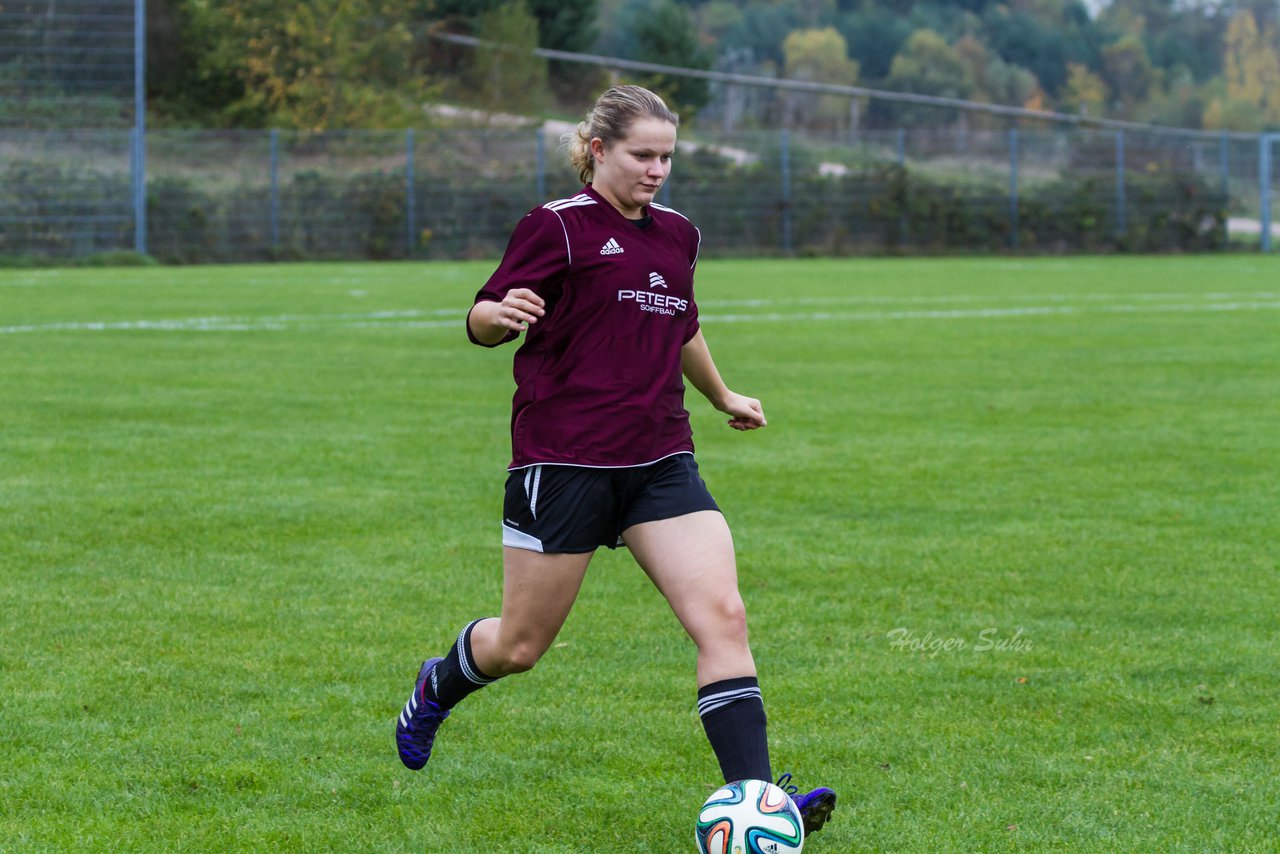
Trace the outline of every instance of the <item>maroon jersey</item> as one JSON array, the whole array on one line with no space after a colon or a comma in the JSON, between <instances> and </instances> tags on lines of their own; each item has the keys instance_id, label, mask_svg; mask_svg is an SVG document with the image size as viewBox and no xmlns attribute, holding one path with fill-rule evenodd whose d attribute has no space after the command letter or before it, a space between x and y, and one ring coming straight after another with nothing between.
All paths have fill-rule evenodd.
<instances>
[{"instance_id":1,"label":"maroon jersey","mask_svg":"<svg viewBox=\"0 0 1280 854\"><path fill-rule=\"evenodd\" d=\"M650 220L643 229L626 218L588 184L579 195L538 206L517 225L499 267L476 296L476 301L500 301L514 288L529 288L545 300L545 315L528 327L526 338L514 356L515 391L511 426L514 469L543 462L598 467L637 466L694 449L688 413L684 407L680 349L700 329L692 284L701 233L682 214L655 204L643 209ZM514 330L499 344L517 338Z\"/></svg>"}]
</instances>

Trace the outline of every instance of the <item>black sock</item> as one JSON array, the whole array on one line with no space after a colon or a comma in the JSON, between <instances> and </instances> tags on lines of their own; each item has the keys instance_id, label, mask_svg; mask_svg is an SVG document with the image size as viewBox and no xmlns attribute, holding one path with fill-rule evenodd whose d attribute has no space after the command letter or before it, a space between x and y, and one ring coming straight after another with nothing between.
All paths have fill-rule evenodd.
<instances>
[{"instance_id":1,"label":"black sock","mask_svg":"<svg viewBox=\"0 0 1280 854\"><path fill-rule=\"evenodd\" d=\"M739 677L709 684L698 690L698 709L705 731L718 760L726 782L748 779L772 780L766 732L766 718L757 677Z\"/></svg>"},{"instance_id":2,"label":"black sock","mask_svg":"<svg viewBox=\"0 0 1280 854\"><path fill-rule=\"evenodd\" d=\"M468 695L498 679L483 673L476 664L472 654L470 639L471 631L480 620L476 619L468 624L460 633L457 640L444 659L434 667L423 689L424 699L431 701L444 710L450 709Z\"/></svg>"}]
</instances>

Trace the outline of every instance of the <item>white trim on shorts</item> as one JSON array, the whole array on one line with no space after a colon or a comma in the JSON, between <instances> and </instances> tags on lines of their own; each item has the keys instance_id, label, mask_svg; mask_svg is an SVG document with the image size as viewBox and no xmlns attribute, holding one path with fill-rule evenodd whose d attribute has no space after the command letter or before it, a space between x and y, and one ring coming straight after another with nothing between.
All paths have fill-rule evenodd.
<instances>
[{"instance_id":1,"label":"white trim on shorts","mask_svg":"<svg viewBox=\"0 0 1280 854\"><path fill-rule=\"evenodd\" d=\"M683 454L693 456L695 452L687 450L683 450L668 454L650 461L636 464L614 466L590 465L568 462L545 462L530 463L519 466L512 466L507 469L508 473L528 469L536 466L549 465L566 466L585 469L607 470L636 468L653 465L664 460Z\"/></svg>"},{"instance_id":2,"label":"white trim on shorts","mask_svg":"<svg viewBox=\"0 0 1280 854\"><path fill-rule=\"evenodd\" d=\"M511 527L504 523L502 527L503 533L502 543L504 547L517 548L542 553L544 549L542 541L535 537Z\"/></svg>"}]
</instances>

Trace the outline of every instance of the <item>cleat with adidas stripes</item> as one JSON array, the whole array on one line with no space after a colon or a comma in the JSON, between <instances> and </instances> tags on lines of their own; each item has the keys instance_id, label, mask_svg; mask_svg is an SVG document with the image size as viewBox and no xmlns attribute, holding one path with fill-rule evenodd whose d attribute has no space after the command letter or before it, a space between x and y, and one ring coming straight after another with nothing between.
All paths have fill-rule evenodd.
<instances>
[{"instance_id":1,"label":"cleat with adidas stripes","mask_svg":"<svg viewBox=\"0 0 1280 854\"><path fill-rule=\"evenodd\" d=\"M396 743L401 761L408 768L416 771L424 767L429 759L439 725L450 715L450 711L441 709L434 703L425 699L424 692L426 682L435 666L444 659L433 658L424 662L418 675L413 692L397 721L396 732Z\"/></svg>"},{"instance_id":2,"label":"cleat with adidas stripes","mask_svg":"<svg viewBox=\"0 0 1280 854\"><path fill-rule=\"evenodd\" d=\"M802 795L798 795L798 787L790 784L791 774L787 773L778 778L777 785L785 791L796 805L802 817L806 839L812 833L821 829L830 818L834 810L837 798L836 793L830 788L820 787Z\"/></svg>"}]
</instances>

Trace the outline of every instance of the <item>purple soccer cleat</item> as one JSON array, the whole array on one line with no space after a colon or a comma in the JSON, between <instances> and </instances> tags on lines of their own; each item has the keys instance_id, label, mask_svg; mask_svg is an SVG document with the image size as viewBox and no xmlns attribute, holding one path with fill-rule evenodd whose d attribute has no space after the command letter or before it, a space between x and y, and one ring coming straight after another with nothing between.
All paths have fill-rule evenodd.
<instances>
[{"instance_id":1,"label":"purple soccer cleat","mask_svg":"<svg viewBox=\"0 0 1280 854\"><path fill-rule=\"evenodd\" d=\"M831 788L821 787L799 796L797 786L791 784L792 775L786 772L778 780L776 784L791 797L803 819L805 837L821 829L830 818L835 806L837 798L836 794Z\"/></svg>"},{"instance_id":2,"label":"purple soccer cleat","mask_svg":"<svg viewBox=\"0 0 1280 854\"><path fill-rule=\"evenodd\" d=\"M424 662L418 675L413 692L397 721L396 732L396 744L402 763L411 770L419 770L425 766L430 757L436 734L441 723L449 716L450 712L425 699L424 688L432 670L443 658L433 658Z\"/></svg>"}]
</instances>

